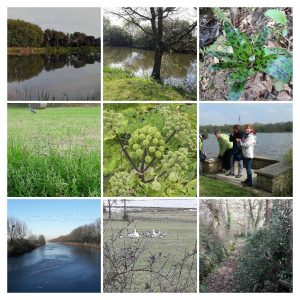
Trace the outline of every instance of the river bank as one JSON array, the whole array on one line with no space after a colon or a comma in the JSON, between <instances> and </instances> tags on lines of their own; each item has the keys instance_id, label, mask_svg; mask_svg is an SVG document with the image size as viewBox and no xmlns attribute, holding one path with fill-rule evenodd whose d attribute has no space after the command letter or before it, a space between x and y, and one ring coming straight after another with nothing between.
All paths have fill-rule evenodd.
<instances>
[{"instance_id":1,"label":"river bank","mask_svg":"<svg viewBox=\"0 0 300 300\"><path fill-rule=\"evenodd\" d=\"M21 240L23 241L19 241L9 242L7 244L7 255L8 257L13 256L19 256L32 251L46 244L44 243L40 243L34 242L27 240Z\"/></svg>"},{"instance_id":2,"label":"river bank","mask_svg":"<svg viewBox=\"0 0 300 300\"><path fill-rule=\"evenodd\" d=\"M58 242L50 241L53 243L61 244L69 246L75 246L87 248L94 249L100 249L100 244L86 243L69 242Z\"/></svg>"},{"instance_id":3,"label":"river bank","mask_svg":"<svg viewBox=\"0 0 300 300\"><path fill-rule=\"evenodd\" d=\"M196 95L192 93L186 91L182 88L174 87L170 85L166 85L160 84L149 77L139 77L135 76L132 72L106 66L103 70L104 76L104 99L107 100L172 100L196 100Z\"/></svg>"},{"instance_id":4,"label":"river bank","mask_svg":"<svg viewBox=\"0 0 300 300\"><path fill-rule=\"evenodd\" d=\"M24 47L9 47L11 48L7 48L7 54L10 55L23 55L44 54L65 54L84 53L96 53L100 52L100 48L96 47L44 47L40 48Z\"/></svg>"}]
</instances>

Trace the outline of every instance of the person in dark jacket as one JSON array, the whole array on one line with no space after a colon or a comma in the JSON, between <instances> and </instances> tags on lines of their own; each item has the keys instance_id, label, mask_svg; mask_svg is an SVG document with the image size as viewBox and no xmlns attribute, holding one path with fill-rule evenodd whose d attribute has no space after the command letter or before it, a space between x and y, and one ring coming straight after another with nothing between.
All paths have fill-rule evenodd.
<instances>
[{"instance_id":1,"label":"person in dark jacket","mask_svg":"<svg viewBox=\"0 0 300 300\"><path fill-rule=\"evenodd\" d=\"M238 174L234 177L238 178L242 177L243 163L243 157L242 150L238 142L237 143L237 139L240 140L243 138L243 133L239 125L234 125L232 129L232 132L229 137L229 142L230 140L233 144L231 160L231 170L229 174L230 175L234 176L234 167L236 160L238 163Z\"/></svg>"},{"instance_id":2,"label":"person in dark jacket","mask_svg":"<svg viewBox=\"0 0 300 300\"><path fill-rule=\"evenodd\" d=\"M204 162L206 158L206 153L204 151L203 141L207 139L208 138L208 134L206 133L202 133L204 134L200 134L200 162Z\"/></svg>"}]
</instances>

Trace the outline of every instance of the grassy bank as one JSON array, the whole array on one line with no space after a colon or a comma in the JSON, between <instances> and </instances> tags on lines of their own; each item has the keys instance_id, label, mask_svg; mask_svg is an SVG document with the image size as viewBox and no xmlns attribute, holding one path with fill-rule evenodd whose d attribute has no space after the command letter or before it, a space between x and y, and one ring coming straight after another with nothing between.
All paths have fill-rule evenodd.
<instances>
[{"instance_id":1,"label":"grassy bank","mask_svg":"<svg viewBox=\"0 0 300 300\"><path fill-rule=\"evenodd\" d=\"M95 53L100 52L100 48L94 47L51 47L35 48L25 47L27 48L21 47L15 47L13 48L7 48L7 54L10 55L19 55L40 54L64 54L85 53Z\"/></svg>"},{"instance_id":2,"label":"grassy bank","mask_svg":"<svg viewBox=\"0 0 300 300\"><path fill-rule=\"evenodd\" d=\"M101 110L97 107L72 107L50 108L39 110L34 115L26 108L8 107L8 195L13 197L28 196L51 197L72 196L100 196L100 127L99 120Z\"/></svg>"},{"instance_id":3,"label":"grassy bank","mask_svg":"<svg viewBox=\"0 0 300 300\"><path fill-rule=\"evenodd\" d=\"M200 196L203 197L207 196L210 197L256 197L259 195L253 191L249 188L245 188L220 180L209 178L205 176L200 176Z\"/></svg>"},{"instance_id":4,"label":"grassy bank","mask_svg":"<svg viewBox=\"0 0 300 300\"><path fill-rule=\"evenodd\" d=\"M31 241L26 239L23 240L7 242L7 255L10 256L16 256L24 254L28 252L30 252L39 247L45 245L35 241Z\"/></svg>"},{"instance_id":5,"label":"grassy bank","mask_svg":"<svg viewBox=\"0 0 300 300\"><path fill-rule=\"evenodd\" d=\"M118 68L112 68L107 66L103 68L104 78L104 99L107 100L196 100L196 95L188 92L183 89L165 85L160 84L150 78L139 77L135 77L132 73L128 71L124 71Z\"/></svg>"}]
</instances>

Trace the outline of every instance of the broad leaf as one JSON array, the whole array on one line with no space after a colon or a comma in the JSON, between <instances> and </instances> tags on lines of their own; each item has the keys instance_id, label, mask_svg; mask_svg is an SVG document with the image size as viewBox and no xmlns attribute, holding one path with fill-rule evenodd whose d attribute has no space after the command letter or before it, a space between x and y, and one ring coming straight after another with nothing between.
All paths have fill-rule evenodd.
<instances>
[{"instance_id":1,"label":"broad leaf","mask_svg":"<svg viewBox=\"0 0 300 300\"><path fill-rule=\"evenodd\" d=\"M266 67L260 70L270 75L276 79L282 81L288 84L292 76L292 60L290 57L284 56L277 56L277 57L268 61Z\"/></svg>"},{"instance_id":2,"label":"broad leaf","mask_svg":"<svg viewBox=\"0 0 300 300\"><path fill-rule=\"evenodd\" d=\"M289 55L288 51L286 49L278 47L274 48L266 47L264 49L264 54L266 55L270 55L274 54L279 55Z\"/></svg>"},{"instance_id":3,"label":"broad leaf","mask_svg":"<svg viewBox=\"0 0 300 300\"><path fill-rule=\"evenodd\" d=\"M208 67L212 70L220 70L230 68L236 68L240 66L240 63L237 61L227 61L223 62L220 62L216 64L210 66Z\"/></svg>"},{"instance_id":4,"label":"broad leaf","mask_svg":"<svg viewBox=\"0 0 300 300\"><path fill-rule=\"evenodd\" d=\"M234 101L238 101L240 97L244 90L247 80L246 80L242 82L237 82L233 84L231 90L227 96L228 100Z\"/></svg>"},{"instance_id":5,"label":"broad leaf","mask_svg":"<svg viewBox=\"0 0 300 300\"><path fill-rule=\"evenodd\" d=\"M286 25L287 21L287 20L286 16L284 12L277 9L270 9L265 12L265 16L269 17L274 20L274 21L283 25Z\"/></svg>"},{"instance_id":6,"label":"broad leaf","mask_svg":"<svg viewBox=\"0 0 300 300\"><path fill-rule=\"evenodd\" d=\"M248 57L252 55L252 50L253 48L249 41L248 37L244 34L238 31L231 23L227 22L224 24L224 28L226 35L226 37L233 49L234 55L236 57L240 60L244 61L248 61Z\"/></svg>"},{"instance_id":7,"label":"broad leaf","mask_svg":"<svg viewBox=\"0 0 300 300\"><path fill-rule=\"evenodd\" d=\"M215 57L219 59L224 60L228 59L230 60L234 58L232 57L234 57L232 53L217 51L209 51L207 54L212 57Z\"/></svg>"},{"instance_id":8,"label":"broad leaf","mask_svg":"<svg viewBox=\"0 0 300 300\"><path fill-rule=\"evenodd\" d=\"M229 84L232 84L236 82L243 82L247 80L248 78L249 73L249 69L247 68L238 68L230 73L227 80Z\"/></svg>"},{"instance_id":9,"label":"broad leaf","mask_svg":"<svg viewBox=\"0 0 300 300\"><path fill-rule=\"evenodd\" d=\"M269 29L270 28L266 27L254 38L254 45L257 47L262 47L267 41L269 34Z\"/></svg>"}]
</instances>

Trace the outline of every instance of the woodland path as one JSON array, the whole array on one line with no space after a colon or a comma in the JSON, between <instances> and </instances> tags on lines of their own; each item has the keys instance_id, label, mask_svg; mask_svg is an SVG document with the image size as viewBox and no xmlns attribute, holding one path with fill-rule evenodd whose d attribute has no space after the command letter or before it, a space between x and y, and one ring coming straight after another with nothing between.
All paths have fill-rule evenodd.
<instances>
[{"instance_id":1,"label":"woodland path","mask_svg":"<svg viewBox=\"0 0 300 300\"><path fill-rule=\"evenodd\" d=\"M240 254L242 249L246 243L244 239L236 240L235 250L231 254L219 267L219 268L209 275L207 279L202 283L205 287L205 292L211 292L217 293L221 292L225 293L230 292L235 292L238 284L236 279L235 272Z\"/></svg>"}]
</instances>

